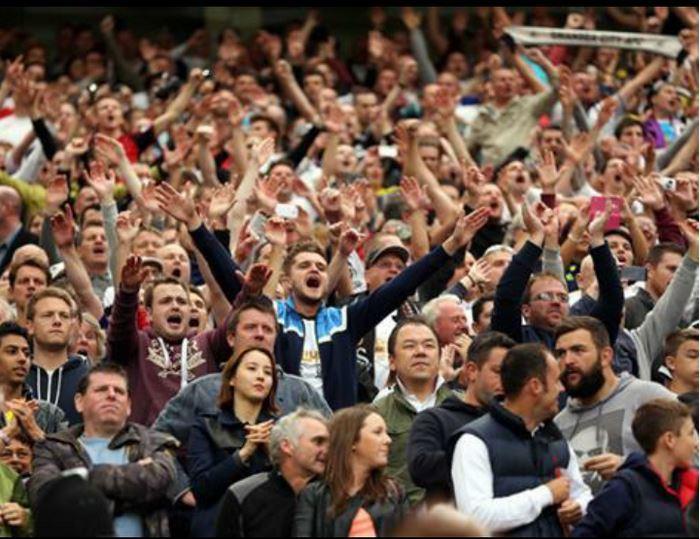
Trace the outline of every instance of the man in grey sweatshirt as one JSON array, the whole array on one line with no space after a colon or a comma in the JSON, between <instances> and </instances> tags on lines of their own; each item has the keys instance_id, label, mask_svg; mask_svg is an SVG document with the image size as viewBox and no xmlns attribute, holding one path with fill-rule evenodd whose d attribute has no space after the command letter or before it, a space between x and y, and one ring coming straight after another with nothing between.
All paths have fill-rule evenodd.
<instances>
[{"instance_id":1,"label":"man in grey sweatshirt","mask_svg":"<svg viewBox=\"0 0 700 539\"><path fill-rule=\"evenodd\" d=\"M631 424L637 408L653 398L676 398L673 394L660 384L637 379L626 372L617 377L612 368L613 352L606 329L596 318L582 316L575 316L565 319L555 330L555 354L560 363L561 379L569 397L566 406L555 418L555 423L569 441L577 456L584 480L595 494L602 486L602 482L612 476L631 451L641 451L631 431Z\"/></svg>"}]
</instances>

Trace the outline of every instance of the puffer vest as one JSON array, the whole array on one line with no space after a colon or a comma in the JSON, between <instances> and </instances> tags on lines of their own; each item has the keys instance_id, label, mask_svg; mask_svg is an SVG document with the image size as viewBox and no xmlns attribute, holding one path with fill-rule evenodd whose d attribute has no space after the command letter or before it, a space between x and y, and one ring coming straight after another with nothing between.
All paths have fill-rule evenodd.
<instances>
[{"instance_id":1,"label":"puffer vest","mask_svg":"<svg viewBox=\"0 0 700 539\"><path fill-rule=\"evenodd\" d=\"M566 469L569 463L570 454L567 441L552 421L546 423L533 434L528 431L521 418L508 411L495 400L489 405L489 413L463 427L459 432L472 434L481 439L487 447L493 476L493 490L495 499L505 497L540 486L556 478L558 468ZM506 536L551 537L563 536L563 531L558 519L555 506L548 506L530 523L508 531Z\"/></svg>"}]
</instances>

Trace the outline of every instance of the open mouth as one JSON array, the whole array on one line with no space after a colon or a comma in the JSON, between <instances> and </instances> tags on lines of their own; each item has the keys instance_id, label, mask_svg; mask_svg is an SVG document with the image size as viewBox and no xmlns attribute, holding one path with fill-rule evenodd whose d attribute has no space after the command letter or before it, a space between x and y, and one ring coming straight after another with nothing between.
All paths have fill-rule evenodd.
<instances>
[{"instance_id":1,"label":"open mouth","mask_svg":"<svg viewBox=\"0 0 700 539\"><path fill-rule=\"evenodd\" d=\"M614 178L614 181L619 183L623 181L623 177L622 174L618 173L616 173L613 178Z\"/></svg>"},{"instance_id":2,"label":"open mouth","mask_svg":"<svg viewBox=\"0 0 700 539\"><path fill-rule=\"evenodd\" d=\"M166 321L169 326L173 326L178 327L181 325L182 321L183 320L182 315L176 314L174 314L167 317Z\"/></svg>"},{"instance_id":3,"label":"open mouth","mask_svg":"<svg viewBox=\"0 0 700 539\"><path fill-rule=\"evenodd\" d=\"M196 317L192 317L194 318L190 318L189 323L189 327L192 328L198 328L199 326L199 319Z\"/></svg>"},{"instance_id":4,"label":"open mouth","mask_svg":"<svg viewBox=\"0 0 700 539\"><path fill-rule=\"evenodd\" d=\"M102 255L106 254L106 250L104 247L101 246L93 248L93 254L98 255Z\"/></svg>"},{"instance_id":5,"label":"open mouth","mask_svg":"<svg viewBox=\"0 0 700 539\"><path fill-rule=\"evenodd\" d=\"M177 267L174 267L172 270L172 276L177 279L181 278L182 274L182 272L181 268Z\"/></svg>"},{"instance_id":6,"label":"open mouth","mask_svg":"<svg viewBox=\"0 0 700 539\"><path fill-rule=\"evenodd\" d=\"M516 183L520 183L521 184L525 182L525 177L521 175L518 175L515 179Z\"/></svg>"},{"instance_id":7,"label":"open mouth","mask_svg":"<svg viewBox=\"0 0 700 539\"><path fill-rule=\"evenodd\" d=\"M321 281L320 277L311 275L313 276L308 277L306 281L306 283L307 287L315 289L319 288L321 285Z\"/></svg>"}]
</instances>

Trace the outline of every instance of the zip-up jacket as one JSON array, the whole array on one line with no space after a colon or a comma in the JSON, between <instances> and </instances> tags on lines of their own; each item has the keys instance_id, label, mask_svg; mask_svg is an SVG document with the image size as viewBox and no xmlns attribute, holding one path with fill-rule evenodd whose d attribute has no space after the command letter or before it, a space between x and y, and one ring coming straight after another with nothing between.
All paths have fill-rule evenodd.
<instances>
[{"instance_id":1,"label":"zip-up jacket","mask_svg":"<svg viewBox=\"0 0 700 539\"><path fill-rule=\"evenodd\" d=\"M356 346L363 336L404 302L428 277L449 260L447 252L439 246L407 268L389 282L383 285L366 297L350 305L339 307L322 306L315 315L316 338L320 355L324 397L333 410L354 405L357 401L358 386L356 367ZM299 376L304 342L304 327L303 318L296 310L292 298L275 302L279 329L275 345L276 359L286 372ZM235 272L237 268L226 248L203 226L191 233L196 246L207 261L214 277L229 301L234 300L240 288Z\"/></svg>"},{"instance_id":2,"label":"zip-up jacket","mask_svg":"<svg viewBox=\"0 0 700 539\"><path fill-rule=\"evenodd\" d=\"M447 398L439 405L419 413L413 422L406 451L406 458L409 471L414 484L426 490L426 499L438 499L445 501L452 498L451 463L448 457L448 444L455 431L485 414L486 408L478 407L465 403L461 396L453 395Z\"/></svg>"},{"instance_id":3,"label":"zip-up jacket","mask_svg":"<svg viewBox=\"0 0 700 539\"><path fill-rule=\"evenodd\" d=\"M67 362L62 365L57 369L50 373L37 364L32 363L26 381L33 395L40 401L45 401L61 409L65 413L65 418L71 426L81 422L81 417L75 407L74 398L79 382L88 371L90 367L89 361L82 356L77 355L69 357Z\"/></svg>"},{"instance_id":4,"label":"zip-up jacket","mask_svg":"<svg viewBox=\"0 0 700 539\"><path fill-rule=\"evenodd\" d=\"M698 471L694 469L675 469L672 478L671 485L667 485L654 469L644 454L636 452L629 456L613 478L605 485L599 495L588 504L586 515L573 531L572 537L596 537L687 536L684 514L686 509L698 492Z\"/></svg>"}]
</instances>

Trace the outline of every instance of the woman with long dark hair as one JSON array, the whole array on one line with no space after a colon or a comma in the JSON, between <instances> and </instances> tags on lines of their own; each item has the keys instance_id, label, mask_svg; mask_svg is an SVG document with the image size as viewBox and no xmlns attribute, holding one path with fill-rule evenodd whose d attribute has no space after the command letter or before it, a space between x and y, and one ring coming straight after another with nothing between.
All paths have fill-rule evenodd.
<instances>
[{"instance_id":1,"label":"woman with long dark hair","mask_svg":"<svg viewBox=\"0 0 700 539\"><path fill-rule=\"evenodd\" d=\"M407 501L399 485L383 474L388 462L389 447L391 443L383 418L369 405L360 405L338 411L330 423L330 440L323 480L311 484L300 494L295 517L295 537L361 537L386 536L398 522L407 508Z\"/></svg>"},{"instance_id":2,"label":"woman with long dark hair","mask_svg":"<svg viewBox=\"0 0 700 539\"><path fill-rule=\"evenodd\" d=\"M221 501L228 487L235 482L248 476L270 469L271 465L267 452L267 445L276 412L275 399L277 380L274 357L268 350L261 348L248 348L227 362L222 375L222 383L219 398L219 412L215 414L201 414L195 423L189 438L188 462L192 491L198 505L192 520L191 533L196 537L214 536L217 513Z\"/></svg>"}]
</instances>

